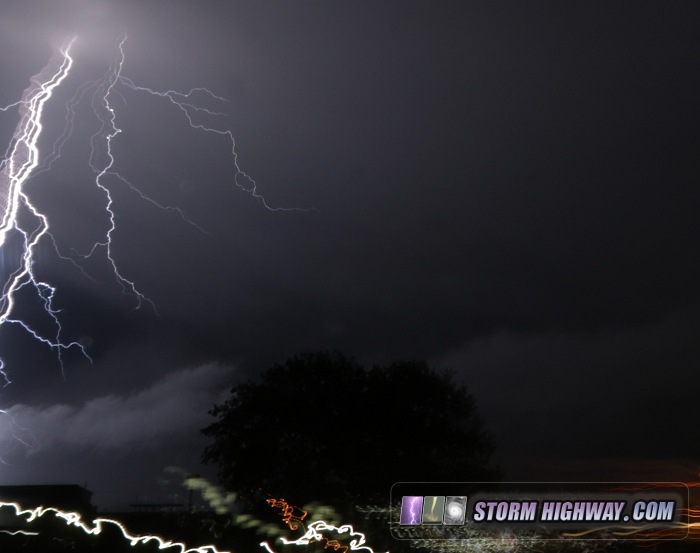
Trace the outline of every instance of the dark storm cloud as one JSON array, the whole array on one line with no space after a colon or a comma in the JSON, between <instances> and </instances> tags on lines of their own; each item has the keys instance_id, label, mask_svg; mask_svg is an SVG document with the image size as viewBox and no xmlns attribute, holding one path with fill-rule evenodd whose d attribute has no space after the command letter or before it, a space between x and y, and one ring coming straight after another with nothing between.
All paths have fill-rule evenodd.
<instances>
[{"instance_id":1,"label":"dark storm cloud","mask_svg":"<svg viewBox=\"0 0 700 553\"><path fill-rule=\"evenodd\" d=\"M419 340L421 351L501 328L534 331L550 328L593 328L606 323L626 324L653 318L684 301L698 263L690 238L699 197L692 184L692 132L693 79L686 81L684 34L671 46L647 40L647 28L636 28L621 10L593 37L583 30L560 52L565 27L591 15L559 12L534 25L547 32L523 31L509 12L491 31L471 35L454 22L437 34L448 15L412 7L399 14L380 9L370 14L326 11L305 16L289 8L251 40L263 62L271 65L267 82L250 73L249 89L270 102L272 111L247 124L264 129L285 128L269 138L272 148L251 157L264 188L317 186L311 203L319 212L310 217L258 217L230 206L230 236L236 251L211 277L216 283L200 306L220 303L220 296L251 304L241 322L247 329L280 323L293 332L288 341L308 343L325 329L350 336L347 343L366 349L400 349ZM223 313L211 326L246 332ZM381 336L362 330L369 316L381 324ZM248 270L229 281L226 268ZM218 24L211 25L212 41L222 40ZM473 24L465 12L457 21L469 30ZM321 33L321 28L343 31L337 39ZM268 165L286 168L270 179ZM669 102L654 101L658 94L668 95ZM672 79L683 79L685 87L673 86ZM668 24L680 24L670 12ZM411 17L426 16L420 25Z\"/></svg>"},{"instance_id":2,"label":"dark storm cloud","mask_svg":"<svg viewBox=\"0 0 700 553\"><path fill-rule=\"evenodd\" d=\"M195 368L175 371L145 389L132 391L129 395L110 395L88 399L79 405L64 404L42 405L15 404L7 408L4 418L5 425L2 438L3 450L12 448L28 455L50 455L53 449L81 449L100 452L123 449L156 449L174 441L189 442L210 419L206 412L215 404L225 399L231 379L231 368L211 364ZM25 451L23 445L30 446Z\"/></svg>"},{"instance_id":3,"label":"dark storm cloud","mask_svg":"<svg viewBox=\"0 0 700 553\"><path fill-rule=\"evenodd\" d=\"M497 434L500 461L512 478L528 478L527 473L536 467L533 458L544 464L537 478L555 478L552 463L543 462L545 451L566 459L594 459L604 452L606 457L642 458L646 455L692 459L696 451L695 445L687 439L686 415L694 401L697 366L696 338L700 330L696 317L698 307L696 303L672 313L657 322L587 332L497 333L469 343L436 361L440 365L461 369L462 378L480 401L480 407L486 419Z\"/></svg>"},{"instance_id":4,"label":"dark storm cloud","mask_svg":"<svg viewBox=\"0 0 700 553\"><path fill-rule=\"evenodd\" d=\"M235 379L232 368L214 364L208 364L197 367L174 370L149 386L140 388L133 384L129 393L89 397L70 403L9 405L0 419L0 443L3 465L3 481L8 484L67 482L89 482L90 489L96 493L95 501L102 508L125 508L129 502L149 501L148 497L171 501L167 494L181 492L178 481L163 484L164 468L178 465L182 470L209 474L198 462L207 441L198 431L213 421L207 412L213 405L226 399L229 387Z\"/></svg>"}]
</instances>

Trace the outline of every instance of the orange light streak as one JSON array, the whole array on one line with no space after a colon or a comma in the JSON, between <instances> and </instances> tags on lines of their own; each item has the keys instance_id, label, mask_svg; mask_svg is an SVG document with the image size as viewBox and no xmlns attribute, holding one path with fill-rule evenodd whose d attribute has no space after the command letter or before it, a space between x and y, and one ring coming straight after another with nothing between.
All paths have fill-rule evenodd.
<instances>
[{"instance_id":1,"label":"orange light streak","mask_svg":"<svg viewBox=\"0 0 700 553\"><path fill-rule=\"evenodd\" d=\"M324 549L331 549L345 553L349 551L364 551L368 553L375 553L371 547L365 545L366 541L366 535L355 530L352 525L346 524L338 527L322 520L311 522L305 525L303 521L307 518L308 512L298 507L290 505L283 499L270 498L266 500L270 506L281 510L282 519L291 530L303 529L304 534L295 540L279 539L286 545L308 545L312 543L324 543ZM323 532L332 532L342 535L346 534L350 545L346 545L337 539L326 537ZM266 541L259 544L270 553L275 553Z\"/></svg>"}]
</instances>

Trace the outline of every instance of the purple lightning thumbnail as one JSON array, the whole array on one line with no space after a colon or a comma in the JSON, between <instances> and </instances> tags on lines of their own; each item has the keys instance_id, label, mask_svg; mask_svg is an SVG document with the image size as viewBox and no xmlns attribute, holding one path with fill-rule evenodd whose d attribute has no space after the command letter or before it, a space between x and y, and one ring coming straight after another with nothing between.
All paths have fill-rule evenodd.
<instances>
[{"instance_id":1,"label":"purple lightning thumbnail","mask_svg":"<svg viewBox=\"0 0 700 553\"><path fill-rule=\"evenodd\" d=\"M419 525L421 522L421 515L423 500L423 496L403 496L402 500L400 520L400 525Z\"/></svg>"}]
</instances>

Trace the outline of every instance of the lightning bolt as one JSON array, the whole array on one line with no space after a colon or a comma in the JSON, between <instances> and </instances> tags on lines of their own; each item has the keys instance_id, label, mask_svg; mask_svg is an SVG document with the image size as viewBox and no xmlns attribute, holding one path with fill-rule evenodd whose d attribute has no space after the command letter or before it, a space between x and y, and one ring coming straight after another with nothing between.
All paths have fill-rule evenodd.
<instances>
[{"instance_id":1,"label":"lightning bolt","mask_svg":"<svg viewBox=\"0 0 700 553\"><path fill-rule=\"evenodd\" d=\"M415 511L417 508L417 504L420 498L415 496L410 502L409 512L411 516L410 524L418 524L420 519L419 518L419 514Z\"/></svg>"},{"instance_id":2,"label":"lightning bolt","mask_svg":"<svg viewBox=\"0 0 700 553\"><path fill-rule=\"evenodd\" d=\"M61 340L62 329L57 312L53 307L55 288L37 277L33 271L35 249L40 240L49 233L49 220L33 204L23 188L39 164L40 155L38 143L43 128L42 115L46 104L51 98L55 90L66 78L73 64L70 50L76 38L60 51L60 60L58 68L54 68L55 63L51 63L41 72L33 78L30 86L25 91L22 99L2 109L6 111L12 107L19 107L21 116L5 156L0 163L0 248L5 247L9 240L20 240L22 253L19 267L15 268L4 285L0 299L0 326L6 323L19 325L36 339L57 351L62 368L61 351L75 346L89 359L84 347L77 342L65 342ZM53 321L55 332L54 336L48 337L36 331L25 321L12 317L18 291L27 286L34 288L45 311ZM33 216L34 226L28 225L22 220L22 209ZM11 383L0 358L0 372L6 385Z\"/></svg>"},{"instance_id":3,"label":"lightning bolt","mask_svg":"<svg viewBox=\"0 0 700 553\"><path fill-rule=\"evenodd\" d=\"M145 300L155 309L153 302L138 290L134 281L127 279L120 271L112 253L112 242L113 234L116 228L115 215L112 207L114 202L110 188L104 183L106 176L113 175L127 183L118 173L112 171L115 161L112 149L112 141L122 131L116 125L116 113L110 102L110 96L115 85L120 79L125 57L123 47L126 37L119 44L119 58L117 62L105 76L101 85L102 92L99 96L101 110L93 104L93 111L102 124L102 128L91 138L92 148L89 164L95 174L95 185L104 193L106 200L105 209L108 214L109 227L105 234L104 240L96 242L88 253L80 256L84 259L92 257L99 249L103 249L114 276L124 292L133 295L137 301L137 310ZM100 167L98 160L98 144L101 137L105 147L106 162Z\"/></svg>"},{"instance_id":4,"label":"lightning bolt","mask_svg":"<svg viewBox=\"0 0 700 553\"><path fill-rule=\"evenodd\" d=\"M227 129L217 129L195 121L195 115L200 112L210 116L220 116L225 114L192 104L190 100L195 93L201 93L213 99L221 101L227 101L204 87L194 88L185 93L172 90L162 91L157 91L147 87L137 85L130 79L119 75L119 81L125 86L134 91L138 91L166 99L183 113L191 128L223 136L230 142L231 152L235 171L233 180L236 186L248 193L270 211L312 211L314 208L282 207L271 207L262 195L258 193L256 181L248 174L241 169L238 162L238 155L236 151L236 142L231 130Z\"/></svg>"},{"instance_id":5,"label":"lightning bolt","mask_svg":"<svg viewBox=\"0 0 700 553\"><path fill-rule=\"evenodd\" d=\"M119 126L115 98L125 92L148 94L166 101L182 114L187 125L194 130L217 135L229 142L233 166L233 183L270 211L310 211L314 208L272 207L259 192L257 182L240 167L234 136L231 130L202 122L202 117L212 118L222 116L222 112L198 105L195 98L218 102L227 101L204 87L191 88L187 93L173 90L160 91L137 84L124 74L126 36L118 43L118 57L102 78L82 84L66 105L66 120L63 132L55 142L52 151L42 156L38 144L42 133L44 108L52 98L55 89L66 79L74 63L71 50L76 39L72 39L43 71L36 75L20 100L0 108L0 113L19 108L20 119L0 166L0 256L4 255L11 246L17 246L21 252L19 266L13 267L2 288L0 299L0 327L5 323L19 325L38 341L56 351L62 372L64 368L62 354L66 349L77 348L87 359L91 360L84 346L80 342L64 340L58 309L54 308L56 288L38 276L33 270L38 244L43 240L49 241L59 258L72 264L86 277L94 281L85 268L85 262L99 255L103 256L114 278L124 293L136 299L136 310L147 303L157 315L156 306L119 267L113 249L116 227L114 186L125 186L143 200L162 210L174 212L199 231L208 234L179 208L163 205L145 194L117 170L114 144L122 130ZM33 203L25 188L27 181L49 170L61 155L63 146L72 133L77 107L91 93L91 109L101 126L90 138L91 149L89 165L94 175L94 185L104 198L103 208L107 219L107 230L85 252L71 250L70 254L62 252L50 229L49 218ZM50 321L52 330L41 332L35 329L30 322L15 314L19 290L33 289ZM0 357L0 373L6 385L12 382ZM0 258L0 265L5 266L5 258Z\"/></svg>"}]
</instances>

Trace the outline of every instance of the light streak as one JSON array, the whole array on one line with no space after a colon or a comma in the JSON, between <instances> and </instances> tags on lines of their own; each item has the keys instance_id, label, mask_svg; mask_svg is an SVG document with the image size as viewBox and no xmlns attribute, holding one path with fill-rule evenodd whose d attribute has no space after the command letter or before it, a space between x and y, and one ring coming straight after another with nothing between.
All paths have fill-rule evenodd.
<instances>
[{"instance_id":1,"label":"light streak","mask_svg":"<svg viewBox=\"0 0 700 553\"><path fill-rule=\"evenodd\" d=\"M180 467L166 467L166 472L177 474L182 478L182 485L189 490L199 492L202 498L217 515L229 515L229 519L225 524L226 528L230 524L239 528L254 529L256 533L275 538L282 536L285 530L279 524L271 523L257 518L251 514L238 512L241 504L237 505L239 497L235 492L228 492L213 484L203 477L192 475ZM323 515L326 519L335 520L339 518L332 507L312 504L307 508L313 508L315 516ZM289 527L291 520L300 516L306 516L305 510L294 507L288 505L282 519Z\"/></svg>"},{"instance_id":2,"label":"light streak","mask_svg":"<svg viewBox=\"0 0 700 553\"><path fill-rule=\"evenodd\" d=\"M41 535L37 532L29 532L22 530L8 531L10 530L0 530L0 533L5 534L7 534L13 536L19 535L32 536L36 536Z\"/></svg>"},{"instance_id":3,"label":"light streak","mask_svg":"<svg viewBox=\"0 0 700 553\"><path fill-rule=\"evenodd\" d=\"M52 514L63 521L66 526L80 529L87 536L97 536L110 526L118 529L122 537L131 547L152 542L156 544L159 550L174 550L180 553L230 553L230 551L219 550L215 545L211 544L195 547L189 547L183 542L174 541L155 534L135 534L129 531L123 523L115 519L103 517L97 517L90 522L83 520L81 513L62 510L56 507L45 507L25 508L16 502L0 502L0 508L7 507L13 509L16 517L30 524L47 515ZM324 543L324 549L331 549L345 553L352 551L367 553L375 553L373 549L366 545L366 537L364 533L355 530L352 525L346 524L338 526L323 520L316 520L305 526L302 521L308 517L308 511L292 506L283 499L267 499L268 504L281 510L283 522L292 530L302 529L304 534L296 539L277 538L285 545L307 546L314 543ZM38 536L42 533L21 529L16 530L0 530L0 532L12 535ZM270 553L276 553L265 540L259 544ZM329 532L339 536L347 545L336 538L327 536Z\"/></svg>"},{"instance_id":4,"label":"light streak","mask_svg":"<svg viewBox=\"0 0 700 553\"><path fill-rule=\"evenodd\" d=\"M663 540L672 539L682 539L687 538L693 540L700 540L700 508L691 506L679 509L679 516L686 521L680 521L669 524L667 528L651 531L659 525L650 524L612 532L617 537L633 538L648 540L652 543L659 543ZM613 487L609 489L616 491L648 491L662 489L675 488L682 484L688 488L700 488L700 482L657 482L637 484L632 484L625 486ZM568 537L584 537L592 532L591 530L581 532L563 534ZM602 528L607 529L612 527Z\"/></svg>"},{"instance_id":5,"label":"light streak","mask_svg":"<svg viewBox=\"0 0 700 553\"><path fill-rule=\"evenodd\" d=\"M364 545L366 542L366 537L364 533L355 531L352 525L348 524L337 526L329 524L321 520L310 523L306 528L306 532L300 537L295 540L289 540L285 538L280 538L284 544L299 545L306 545L316 542L321 542L325 544L323 548L331 548L335 550L341 550L345 553L349 550L356 551L366 551L370 553L374 553L371 547ZM322 532L334 532L345 538L342 534L347 534L347 538L354 538L349 540L349 547L343 544L337 539L331 539L325 536Z\"/></svg>"},{"instance_id":6,"label":"light streak","mask_svg":"<svg viewBox=\"0 0 700 553\"><path fill-rule=\"evenodd\" d=\"M98 535L109 526L116 527L120 532L122 536L132 547L141 544L155 542L160 550L174 549L180 553L231 553L227 551L220 551L213 545L206 545L192 548L181 542L172 541L157 535L141 535L130 533L122 523L114 519L99 517L89 522L84 521L80 513L69 511L64 511L55 507L47 507L41 506L33 508L24 508L16 502L0 502L0 508L7 507L14 509L16 516L24 519L25 522L30 523L50 513L54 514L56 518L62 519L66 525L78 528L87 535L94 536ZM36 533L31 533L20 530L12 534L21 533L27 535L40 535Z\"/></svg>"},{"instance_id":7,"label":"light streak","mask_svg":"<svg viewBox=\"0 0 700 553\"><path fill-rule=\"evenodd\" d=\"M611 535L620 538L632 538L640 540L647 540L653 543L659 543L663 540L672 539L679 540L687 538L692 540L696 540L700 539L700 509L694 508L681 508L678 514L688 522L675 522L668 525L668 527L661 530L650 530L653 528L658 528L658 524L649 524L641 526L636 526L626 530L621 530L611 531ZM561 534L569 538L583 538L593 533L599 532L602 530L611 530L620 526L598 527L594 529L573 533L573 532Z\"/></svg>"},{"instance_id":8,"label":"light streak","mask_svg":"<svg viewBox=\"0 0 700 553\"><path fill-rule=\"evenodd\" d=\"M284 545L309 545L313 543L324 543L324 549L330 548L336 551L341 551L345 553L349 551L364 551L368 553L375 553L373 549L366 545L366 534L355 530L351 524L334 525L323 520L316 520L305 525L303 521L308 517L308 511L301 509L290 504L283 499L270 498L266 501L270 506L281 510L282 519L291 530L303 529L304 534L297 539L291 540L283 537L279 538ZM275 553L266 541L259 544L270 553ZM326 536L328 532L336 534L344 541Z\"/></svg>"},{"instance_id":9,"label":"light streak","mask_svg":"<svg viewBox=\"0 0 700 553\"><path fill-rule=\"evenodd\" d=\"M198 475L191 475L186 471L178 467L166 467L165 471L171 473L178 474L182 479L182 485L192 492L197 491L217 515L233 514L234 509L238 496L236 493L226 491L212 484L205 478Z\"/></svg>"}]
</instances>

